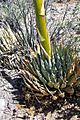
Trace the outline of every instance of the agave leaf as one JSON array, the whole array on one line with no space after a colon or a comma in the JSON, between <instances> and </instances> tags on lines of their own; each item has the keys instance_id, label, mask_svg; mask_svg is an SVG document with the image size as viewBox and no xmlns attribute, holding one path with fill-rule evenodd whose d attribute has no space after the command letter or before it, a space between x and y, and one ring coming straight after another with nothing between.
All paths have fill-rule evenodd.
<instances>
[{"instance_id":1,"label":"agave leaf","mask_svg":"<svg viewBox=\"0 0 80 120\"><path fill-rule=\"evenodd\" d=\"M53 72L50 76L50 81L54 83L56 80L55 81L56 78L54 73Z\"/></svg>"},{"instance_id":2,"label":"agave leaf","mask_svg":"<svg viewBox=\"0 0 80 120\"><path fill-rule=\"evenodd\" d=\"M46 80L38 70L36 70L38 76L40 80L43 84L47 84L47 81Z\"/></svg>"},{"instance_id":3,"label":"agave leaf","mask_svg":"<svg viewBox=\"0 0 80 120\"><path fill-rule=\"evenodd\" d=\"M75 84L73 85L75 86L79 86L80 84L80 77L77 77L77 80Z\"/></svg>"},{"instance_id":4,"label":"agave leaf","mask_svg":"<svg viewBox=\"0 0 80 120\"><path fill-rule=\"evenodd\" d=\"M74 89L71 87L67 87L63 90L66 91L68 94L73 95L74 93Z\"/></svg>"},{"instance_id":5,"label":"agave leaf","mask_svg":"<svg viewBox=\"0 0 80 120\"><path fill-rule=\"evenodd\" d=\"M55 82L51 81L49 83L48 81L48 85L50 88L54 88L54 83Z\"/></svg>"},{"instance_id":6,"label":"agave leaf","mask_svg":"<svg viewBox=\"0 0 80 120\"><path fill-rule=\"evenodd\" d=\"M24 70L24 71L22 69L21 72L24 76L23 78L24 78L24 81L25 82L28 88L34 89L35 90L36 89L37 91L39 91L38 87L37 87L37 84L35 85L36 82L35 80L36 80L35 76L27 71ZM28 76L27 79L25 80L26 76ZM28 78L28 77L30 77ZM24 78L25 77L25 78ZM27 80L27 81L26 81ZM32 86L32 87L31 87Z\"/></svg>"},{"instance_id":7,"label":"agave leaf","mask_svg":"<svg viewBox=\"0 0 80 120\"><path fill-rule=\"evenodd\" d=\"M27 68L31 74L32 73L34 76L38 76L37 75L34 68L30 63L29 65L28 63Z\"/></svg>"},{"instance_id":8,"label":"agave leaf","mask_svg":"<svg viewBox=\"0 0 80 120\"><path fill-rule=\"evenodd\" d=\"M0 47L0 49L2 53L6 51L6 47L5 46L1 44Z\"/></svg>"},{"instance_id":9,"label":"agave leaf","mask_svg":"<svg viewBox=\"0 0 80 120\"><path fill-rule=\"evenodd\" d=\"M41 65L40 71L44 78L48 81L50 80L50 75L48 71L45 67L44 64L44 60L43 62L42 60ZM48 68L49 70L49 65Z\"/></svg>"},{"instance_id":10,"label":"agave leaf","mask_svg":"<svg viewBox=\"0 0 80 120\"><path fill-rule=\"evenodd\" d=\"M63 92L64 93L60 92L59 95L60 97L64 98L65 97L65 93Z\"/></svg>"},{"instance_id":11,"label":"agave leaf","mask_svg":"<svg viewBox=\"0 0 80 120\"><path fill-rule=\"evenodd\" d=\"M60 85L60 84L61 83L58 82L54 83L54 87L55 89L59 89Z\"/></svg>"},{"instance_id":12,"label":"agave leaf","mask_svg":"<svg viewBox=\"0 0 80 120\"><path fill-rule=\"evenodd\" d=\"M42 82L45 84L48 82L44 79L44 76L40 73L40 69L36 61L36 59L33 59L32 63L31 63L33 67L36 74L36 78L37 76L40 80Z\"/></svg>"},{"instance_id":13,"label":"agave leaf","mask_svg":"<svg viewBox=\"0 0 80 120\"><path fill-rule=\"evenodd\" d=\"M63 82L60 88L62 89L67 87L65 86L67 85L65 80L64 84Z\"/></svg>"},{"instance_id":14,"label":"agave leaf","mask_svg":"<svg viewBox=\"0 0 80 120\"><path fill-rule=\"evenodd\" d=\"M36 58L33 58L31 63L36 73L36 70L39 70L40 69L37 63Z\"/></svg>"},{"instance_id":15,"label":"agave leaf","mask_svg":"<svg viewBox=\"0 0 80 120\"><path fill-rule=\"evenodd\" d=\"M67 81L67 85L70 85L71 86L76 83L77 79L75 75L75 73L72 73L67 79L68 83Z\"/></svg>"}]
</instances>

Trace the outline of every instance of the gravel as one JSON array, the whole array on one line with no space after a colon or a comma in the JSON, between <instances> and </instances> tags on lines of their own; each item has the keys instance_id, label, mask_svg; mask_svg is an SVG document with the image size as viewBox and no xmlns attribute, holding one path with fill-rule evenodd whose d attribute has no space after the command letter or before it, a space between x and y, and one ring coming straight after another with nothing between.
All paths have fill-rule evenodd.
<instances>
[{"instance_id":1,"label":"gravel","mask_svg":"<svg viewBox=\"0 0 80 120\"><path fill-rule=\"evenodd\" d=\"M80 118L80 97L74 97L76 96L70 97L70 96L66 98L63 100L55 101L48 106L45 106L37 104L37 106L36 107L36 102L35 105L32 101L32 103L26 103L26 102L22 96L22 91L21 89L23 85L23 83L22 79L18 76L17 71L13 70L4 69L0 68L0 104L0 120L79 120Z\"/></svg>"},{"instance_id":2,"label":"gravel","mask_svg":"<svg viewBox=\"0 0 80 120\"><path fill-rule=\"evenodd\" d=\"M22 88L24 85L22 80L19 75L18 77L18 72L15 70L11 70L0 68L0 120L80 120L80 97L74 97L76 96L66 98L63 100L56 102L55 101L51 104L48 106L39 106L39 108L38 109L34 103L30 104L31 103L26 103L26 101L24 101L24 97L22 93ZM65 4L60 3L62 4L54 3L52 5L50 1L50 5L51 7L47 9L48 13L47 16L47 20L51 19L49 23L47 23L48 27L49 31L50 29L50 35L52 32L54 27L54 30L57 25L63 18L65 11L67 5L67 15L66 20L71 20L71 14L76 5L76 2L72 2ZM78 15L78 18L80 18L80 12L76 15ZM57 22L55 23L56 22L53 23L52 19L55 21ZM76 19L74 22L76 26ZM49 27L50 25L51 27L51 28ZM52 22L53 24L52 26Z\"/></svg>"}]
</instances>

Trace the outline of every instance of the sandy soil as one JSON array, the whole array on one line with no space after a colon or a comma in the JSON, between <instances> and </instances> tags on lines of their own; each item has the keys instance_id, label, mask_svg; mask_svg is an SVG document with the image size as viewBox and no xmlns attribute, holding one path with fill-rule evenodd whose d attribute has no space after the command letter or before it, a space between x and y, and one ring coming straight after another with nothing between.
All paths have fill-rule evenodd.
<instances>
[{"instance_id":1,"label":"sandy soil","mask_svg":"<svg viewBox=\"0 0 80 120\"><path fill-rule=\"evenodd\" d=\"M23 82L21 78L16 74L17 72L13 70L9 70L0 68L0 120L32 120L80 120L80 97L71 96L73 97L68 96L62 100L55 101L51 103L50 103L46 106L47 105L42 105L34 101L28 102L29 101L24 101L24 97L22 93Z\"/></svg>"},{"instance_id":2,"label":"sandy soil","mask_svg":"<svg viewBox=\"0 0 80 120\"><path fill-rule=\"evenodd\" d=\"M0 120L80 120L80 97L72 96L73 97L68 96L62 100L62 99L56 102L57 101L55 101L51 103L50 102L48 106L44 105L42 105L34 101L34 100L30 102L28 101L24 101L23 90L21 89L25 87L24 86L22 78L21 79L19 75L18 77L18 74L16 70L12 70L4 69L1 67L0 68ZM55 4L55 2L52 6L56 9L57 6L59 12L57 12L57 14L55 10L56 17L54 16L54 12L53 12L50 14L48 14L47 18L53 15L53 19L58 20L60 15L61 15L60 19L62 19L64 11L62 10L66 8L66 4L61 4L63 3ZM68 4L68 12L70 15L70 10L74 8L76 3L73 3L71 0ZM68 17L70 17L69 15Z\"/></svg>"}]
</instances>

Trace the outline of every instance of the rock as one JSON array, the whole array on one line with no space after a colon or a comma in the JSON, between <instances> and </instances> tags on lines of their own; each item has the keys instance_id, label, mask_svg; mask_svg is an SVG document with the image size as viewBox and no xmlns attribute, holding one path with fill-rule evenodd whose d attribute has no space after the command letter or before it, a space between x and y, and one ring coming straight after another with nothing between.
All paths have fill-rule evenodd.
<instances>
[{"instance_id":1,"label":"rock","mask_svg":"<svg viewBox=\"0 0 80 120\"><path fill-rule=\"evenodd\" d=\"M53 120L51 119L52 117L52 116L51 112L49 112L46 117L46 120Z\"/></svg>"},{"instance_id":2,"label":"rock","mask_svg":"<svg viewBox=\"0 0 80 120\"><path fill-rule=\"evenodd\" d=\"M2 119L4 108L5 110L5 99L0 98L0 119Z\"/></svg>"},{"instance_id":3,"label":"rock","mask_svg":"<svg viewBox=\"0 0 80 120\"><path fill-rule=\"evenodd\" d=\"M0 111L5 109L5 99L0 98Z\"/></svg>"},{"instance_id":4,"label":"rock","mask_svg":"<svg viewBox=\"0 0 80 120\"><path fill-rule=\"evenodd\" d=\"M70 120L77 120L77 115L73 116L72 117Z\"/></svg>"}]
</instances>

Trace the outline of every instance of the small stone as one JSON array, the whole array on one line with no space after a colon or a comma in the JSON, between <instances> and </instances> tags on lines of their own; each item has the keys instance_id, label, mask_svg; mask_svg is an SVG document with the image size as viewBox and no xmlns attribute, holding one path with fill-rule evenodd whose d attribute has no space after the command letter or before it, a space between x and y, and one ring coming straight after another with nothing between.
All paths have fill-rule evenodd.
<instances>
[{"instance_id":1,"label":"small stone","mask_svg":"<svg viewBox=\"0 0 80 120\"><path fill-rule=\"evenodd\" d=\"M46 117L46 120L51 120L52 115L51 112L49 112Z\"/></svg>"},{"instance_id":2,"label":"small stone","mask_svg":"<svg viewBox=\"0 0 80 120\"><path fill-rule=\"evenodd\" d=\"M1 98L0 101L0 111L5 109L5 100Z\"/></svg>"},{"instance_id":3,"label":"small stone","mask_svg":"<svg viewBox=\"0 0 80 120\"><path fill-rule=\"evenodd\" d=\"M60 109L64 111L66 109L63 107Z\"/></svg>"},{"instance_id":4,"label":"small stone","mask_svg":"<svg viewBox=\"0 0 80 120\"><path fill-rule=\"evenodd\" d=\"M16 113L16 109L13 109L13 115L14 117Z\"/></svg>"},{"instance_id":5,"label":"small stone","mask_svg":"<svg viewBox=\"0 0 80 120\"><path fill-rule=\"evenodd\" d=\"M19 114L18 112L17 118L19 118L23 119L24 114L25 113L21 112Z\"/></svg>"},{"instance_id":6,"label":"small stone","mask_svg":"<svg viewBox=\"0 0 80 120\"><path fill-rule=\"evenodd\" d=\"M24 114L23 119L26 120L27 118L26 114L25 116Z\"/></svg>"},{"instance_id":7,"label":"small stone","mask_svg":"<svg viewBox=\"0 0 80 120\"><path fill-rule=\"evenodd\" d=\"M69 120L77 120L77 115L76 115L74 116Z\"/></svg>"}]
</instances>

